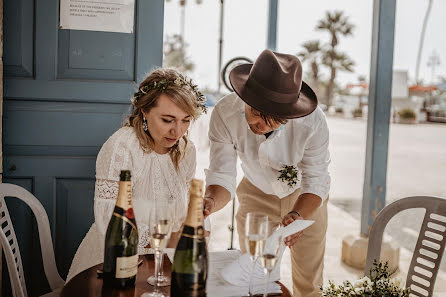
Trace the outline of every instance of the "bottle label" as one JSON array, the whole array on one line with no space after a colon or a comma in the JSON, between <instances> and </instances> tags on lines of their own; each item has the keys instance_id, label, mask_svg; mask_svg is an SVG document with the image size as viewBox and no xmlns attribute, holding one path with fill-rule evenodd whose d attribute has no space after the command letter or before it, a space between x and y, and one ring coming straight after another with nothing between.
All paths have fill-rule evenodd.
<instances>
[{"instance_id":1,"label":"bottle label","mask_svg":"<svg viewBox=\"0 0 446 297\"><path fill-rule=\"evenodd\" d=\"M119 184L119 190L116 205L117 206L125 210L132 208L132 186L130 181L120 181Z\"/></svg>"},{"instance_id":2,"label":"bottle label","mask_svg":"<svg viewBox=\"0 0 446 297\"><path fill-rule=\"evenodd\" d=\"M136 253L136 255L128 257L117 257L116 260L116 278L128 278L136 275L137 273L137 268L138 256Z\"/></svg>"}]
</instances>

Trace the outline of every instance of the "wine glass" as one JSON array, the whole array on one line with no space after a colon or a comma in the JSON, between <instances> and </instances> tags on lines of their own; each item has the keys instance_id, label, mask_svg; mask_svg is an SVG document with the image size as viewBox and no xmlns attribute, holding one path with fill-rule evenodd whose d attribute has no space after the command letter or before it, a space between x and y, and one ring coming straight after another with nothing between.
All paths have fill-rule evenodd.
<instances>
[{"instance_id":1,"label":"wine glass","mask_svg":"<svg viewBox=\"0 0 446 297\"><path fill-rule=\"evenodd\" d=\"M161 202L157 202L161 209L157 210L162 213L160 215L164 216L164 219L170 221L170 228L176 224L176 212L177 214L176 208L177 206L174 199L172 197L168 197ZM159 287L169 286L171 279L167 276L163 274L164 250L163 248L161 251L159 267L158 276L153 275L148 278L147 282L154 287L156 282ZM169 241L168 239L166 245ZM169 237L170 239L170 234Z\"/></svg>"},{"instance_id":2,"label":"wine glass","mask_svg":"<svg viewBox=\"0 0 446 297\"><path fill-rule=\"evenodd\" d=\"M249 254L252 261L250 270L249 291L248 296L253 296L252 291L252 283L253 273L254 267L258 257L262 255L263 249L267 234L267 227L268 219L267 215L262 214L258 213L249 212L247 215L245 225L245 240L246 248Z\"/></svg>"},{"instance_id":3,"label":"wine glass","mask_svg":"<svg viewBox=\"0 0 446 297\"><path fill-rule=\"evenodd\" d=\"M281 225L280 224L269 221L267 225L266 231L267 237L262 253L260 257L260 262L264 269L265 273L264 293L263 297L267 297L268 293L269 278L271 273L275 267L278 261L279 256L283 246L283 238L281 233L279 229Z\"/></svg>"},{"instance_id":4,"label":"wine glass","mask_svg":"<svg viewBox=\"0 0 446 297\"><path fill-rule=\"evenodd\" d=\"M155 198L154 205L151 210L150 216L151 216L149 225L148 230L150 237L150 246L155 252L154 259L155 257L155 271L154 275L158 276L162 254L163 249L166 247L170 237L172 224L172 217L171 210L168 206L167 201L159 200ZM159 292L158 287L158 279L156 276L154 284L154 291L149 293L149 292L144 293L141 297L166 297L163 293Z\"/></svg>"}]
</instances>

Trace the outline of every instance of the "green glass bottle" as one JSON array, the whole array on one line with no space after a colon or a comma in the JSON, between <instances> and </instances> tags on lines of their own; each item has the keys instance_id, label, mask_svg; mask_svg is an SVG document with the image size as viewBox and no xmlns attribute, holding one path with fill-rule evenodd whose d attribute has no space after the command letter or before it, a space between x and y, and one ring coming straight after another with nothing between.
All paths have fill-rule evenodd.
<instances>
[{"instance_id":1,"label":"green glass bottle","mask_svg":"<svg viewBox=\"0 0 446 297\"><path fill-rule=\"evenodd\" d=\"M105 241L103 276L105 284L118 288L122 288L134 286L136 278L138 257L138 232L132 204L132 197L131 174L129 170L122 170L120 175L119 190L114 210L107 229Z\"/></svg>"},{"instance_id":2,"label":"green glass bottle","mask_svg":"<svg viewBox=\"0 0 446 297\"><path fill-rule=\"evenodd\" d=\"M203 181L194 179L191 181L190 194L190 198L187 218L184 224L183 230L175 251L171 279L171 297L202 297L206 296L206 284L208 269L208 255L203 225Z\"/></svg>"}]
</instances>

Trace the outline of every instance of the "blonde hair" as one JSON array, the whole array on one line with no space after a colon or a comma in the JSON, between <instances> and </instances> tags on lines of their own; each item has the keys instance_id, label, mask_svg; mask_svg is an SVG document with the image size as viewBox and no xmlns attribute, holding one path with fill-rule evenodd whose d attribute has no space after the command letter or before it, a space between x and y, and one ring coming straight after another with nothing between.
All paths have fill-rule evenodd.
<instances>
[{"instance_id":1,"label":"blonde hair","mask_svg":"<svg viewBox=\"0 0 446 297\"><path fill-rule=\"evenodd\" d=\"M144 152L148 153L153 151L154 147L154 140L148 131L144 131L143 124L143 112L148 113L151 109L157 105L157 100L162 93L167 94L174 103L195 120L201 113L201 109L199 105L199 99L193 89L188 85L184 85L173 83L179 79L185 81L185 77L175 69L171 68L158 68L150 73L139 85L138 91L132 99L133 109L132 114L129 116L125 126L132 126L139 141L140 145ZM184 144L180 146L178 141L174 146L170 148L169 153L173 163L177 170L181 159L185 154L188 142L187 134L182 137ZM148 88L146 86L155 85L159 82L163 82L163 88Z\"/></svg>"}]
</instances>

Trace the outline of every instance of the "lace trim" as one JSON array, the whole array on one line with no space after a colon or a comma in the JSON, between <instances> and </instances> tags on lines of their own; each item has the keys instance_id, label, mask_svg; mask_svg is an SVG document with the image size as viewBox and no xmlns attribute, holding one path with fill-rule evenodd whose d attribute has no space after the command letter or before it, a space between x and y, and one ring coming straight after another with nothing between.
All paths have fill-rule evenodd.
<instances>
[{"instance_id":1,"label":"lace trim","mask_svg":"<svg viewBox=\"0 0 446 297\"><path fill-rule=\"evenodd\" d=\"M139 224L138 227L139 240L138 244L139 248L144 249L149 244L150 240L150 236L149 234L147 225L141 224Z\"/></svg>"},{"instance_id":2,"label":"lace trim","mask_svg":"<svg viewBox=\"0 0 446 297\"><path fill-rule=\"evenodd\" d=\"M119 187L119 182L111 180L103 179L97 179L95 185L95 198L98 199L109 199L116 200L118 195Z\"/></svg>"}]
</instances>

